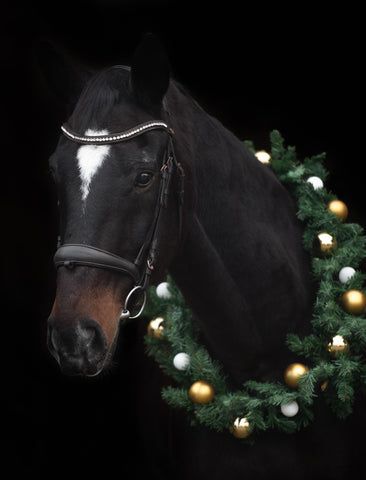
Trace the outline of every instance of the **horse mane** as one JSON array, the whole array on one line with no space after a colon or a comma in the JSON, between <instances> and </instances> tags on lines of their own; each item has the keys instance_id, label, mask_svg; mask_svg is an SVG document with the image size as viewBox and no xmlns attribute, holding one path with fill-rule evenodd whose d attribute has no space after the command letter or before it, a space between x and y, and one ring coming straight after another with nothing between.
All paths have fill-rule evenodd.
<instances>
[{"instance_id":1,"label":"horse mane","mask_svg":"<svg viewBox=\"0 0 366 480\"><path fill-rule=\"evenodd\" d=\"M74 110L69 120L70 127L77 131L83 133L89 128L98 128L108 116L113 107L120 102L122 93L128 88L128 75L125 73L130 69L122 65L118 65L104 69L92 76L85 86L78 100Z\"/></svg>"}]
</instances>

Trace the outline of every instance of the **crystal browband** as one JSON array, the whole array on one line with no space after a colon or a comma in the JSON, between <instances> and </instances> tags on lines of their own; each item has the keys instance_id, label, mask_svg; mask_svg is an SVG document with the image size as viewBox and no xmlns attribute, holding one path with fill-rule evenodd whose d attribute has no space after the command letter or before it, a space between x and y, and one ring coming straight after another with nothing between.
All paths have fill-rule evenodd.
<instances>
[{"instance_id":1,"label":"crystal browband","mask_svg":"<svg viewBox=\"0 0 366 480\"><path fill-rule=\"evenodd\" d=\"M121 142L133 138L151 130L161 129L166 131L172 136L174 132L165 122L159 121L148 121L140 124L132 128L119 133L96 136L84 136L74 132L65 125L61 125L61 130L66 137L75 142L82 144L108 144Z\"/></svg>"}]
</instances>

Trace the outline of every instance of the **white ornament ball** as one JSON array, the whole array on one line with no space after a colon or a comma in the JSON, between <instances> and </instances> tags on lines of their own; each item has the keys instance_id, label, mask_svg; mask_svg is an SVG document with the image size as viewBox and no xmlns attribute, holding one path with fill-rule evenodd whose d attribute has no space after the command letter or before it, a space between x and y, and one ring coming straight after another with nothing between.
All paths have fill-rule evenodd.
<instances>
[{"instance_id":1,"label":"white ornament ball","mask_svg":"<svg viewBox=\"0 0 366 480\"><path fill-rule=\"evenodd\" d=\"M293 401L286 404L281 405L281 411L284 416L289 417L293 417L297 414L299 410L299 406L297 402L295 401Z\"/></svg>"},{"instance_id":2,"label":"white ornament ball","mask_svg":"<svg viewBox=\"0 0 366 480\"><path fill-rule=\"evenodd\" d=\"M322 188L323 188L324 184L322 180L318 177L314 176L307 178L307 182L311 184L313 186L314 190L318 190Z\"/></svg>"},{"instance_id":3,"label":"white ornament ball","mask_svg":"<svg viewBox=\"0 0 366 480\"><path fill-rule=\"evenodd\" d=\"M182 371L186 370L189 367L190 363L190 356L187 354L183 352L179 353L174 356L173 363L175 368Z\"/></svg>"},{"instance_id":4,"label":"white ornament ball","mask_svg":"<svg viewBox=\"0 0 366 480\"><path fill-rule=\"evenodd\" d=\"M158 297L164 299L168 299L172 297L171 293L169 290L169 283L167 282L161 282L156 288L156 293Z\"/></svg>"},{"instance_id":5,"label":"white ornament ball","mask_svg":"<svg viewBox=\"0 0 366 480\"><path fill-rule=\"evenodd\" d=\"M255 154L256 157L261 163L265 164L269 164L271 159L271 156L266 151L262 150L261 151L257 151Z\"/></svg>"},{"instance_id":6,"label":"white ornament ball","mask_svg":"<svg viewBox=\"0 0 366 480\"><path fill-rule=\"evenodd\" d=\"M356 272L357 271L353 268L348 266L342 268L339 273L339 279L342 284L346 283L353 277Z\"/></svg>"}]
</instances>

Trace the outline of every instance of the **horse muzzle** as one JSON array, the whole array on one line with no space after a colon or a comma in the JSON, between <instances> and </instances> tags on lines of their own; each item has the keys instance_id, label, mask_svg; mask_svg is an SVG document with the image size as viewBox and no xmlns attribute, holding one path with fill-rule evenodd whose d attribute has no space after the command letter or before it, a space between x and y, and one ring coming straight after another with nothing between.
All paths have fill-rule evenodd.
<instances>
[{"instance_id":1,"label":"horse muzzle","mask_svg":"<svg viewBox=\"0 0 366 480\"><path fill-rule=\"evenodd\" d=\"M78 320L74 325L64 325L56 318L51 316L48 321L48 348L59 364L62 372L67 375L71 375L94 376L99 374L103 368L108 354L108 349L107 340L100 326L96 321L87 318Z\"/></svg>"}]
</instances>

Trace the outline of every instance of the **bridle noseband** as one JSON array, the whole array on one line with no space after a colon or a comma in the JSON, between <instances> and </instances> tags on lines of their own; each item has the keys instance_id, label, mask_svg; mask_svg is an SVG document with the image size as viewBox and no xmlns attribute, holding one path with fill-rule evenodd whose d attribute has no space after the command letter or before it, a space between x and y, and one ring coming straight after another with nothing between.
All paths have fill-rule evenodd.
<instances>
[{"instance_id":1,"label":"bridle noseband","mask_svg":"<svg viewBox=\"0 0 366 480\"><path fill-rule=\"evenodd\" d=\"M164 130L168 135L167 145L164 155L164 159L160 171L161 176L158 195L155 208L153 220L148 230L145 240L133 262L110 252L85 244L61 244L54 255L55 268L64 267L71 269L78 266L84 266L104 269L128 275L132 278L135 284L126 297L120 319L137 318L142 312L146 302L146 290L149 284L151 275L154 269L157 255L157 244L161 222L162 209L167 207L168 196L174 169L179 177L178 198L179 234L181 238L184 194L184 171L182 166L175 157L173 141L174 132L164 121L155 120L140 124L123 132L99 136L84 136L74 132L66 125L61 126L62 132L68 139L80 144L103 145L124 142L153 130ZM137 314L131 315L128 307L132 296L140 291L143 296L141 305Z\"/></svg>"}]
</instances>

